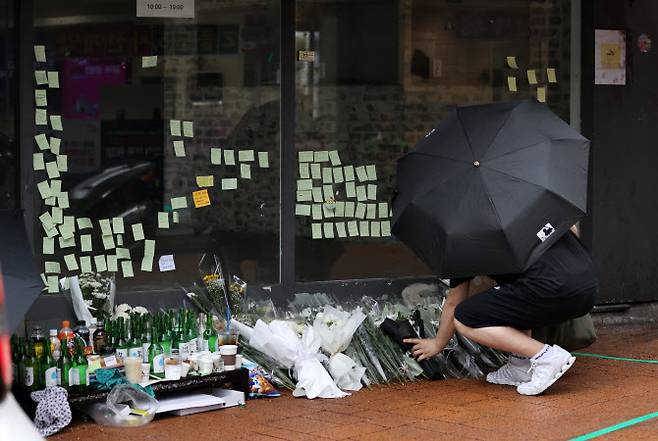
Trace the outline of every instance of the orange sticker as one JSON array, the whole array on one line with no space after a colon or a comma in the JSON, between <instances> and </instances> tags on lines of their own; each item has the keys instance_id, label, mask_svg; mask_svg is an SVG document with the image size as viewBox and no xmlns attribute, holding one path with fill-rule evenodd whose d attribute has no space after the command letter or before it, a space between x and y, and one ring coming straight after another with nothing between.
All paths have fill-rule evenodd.
<instances>
[{"instance_id":1,"label":"orange sticker","mask_svg":"<svg viewBox=\"0 0 658 441\"><path fill-rule=\"evenodd\" d=\"M202 189L204 190L199 190L192 193L193 199L194 204L195 208L199 208L212 205L209 198L208 189Z\"/></svg>"}]
</instances>

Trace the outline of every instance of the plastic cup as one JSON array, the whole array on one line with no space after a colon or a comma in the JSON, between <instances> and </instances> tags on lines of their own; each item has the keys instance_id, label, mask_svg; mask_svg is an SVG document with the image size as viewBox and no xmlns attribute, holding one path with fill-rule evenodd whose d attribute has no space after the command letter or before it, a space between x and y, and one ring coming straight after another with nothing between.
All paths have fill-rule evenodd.
<instances>
[{"instance_id":1,"label":"plastic cup","mask_svg":"<svg viewBox=\"0 0 658 441\"><path fill-rule=\"evenodd\" d=\"M147 382L149 380L150 370L150 364L148 363L142 363L141 368L141 375L142 373L141 383Z\"/></svg>"},{"instance_id":2,"label":"plastic cup","mask_svg":"<svg viewBox=\"0 0 658 441\"><path fill-rule=\"evenodd\" d=\"M172 349L170 355L165 358L165 380L179 380L181 376L181 358L178 349Z\"/></svg>"},{"instance_id":3,"label":"plastic cup","mask_svg":"<svg viewBox=\"0 0 658 441\"><path fill-rule=\"evenodd\" d=\"M126 357L123 359L125 371L125 375L128 382L134 384L140 384L142 376L142 371L141 364L142 366L142 361L141 357Z\"/></svg>"},{"instance_id":4,"label":"plastic cup","mask_svg":"<svg viewBox=\"0 0 658 441\"><path fill-rule=\"evenodd\" d=\"M223 345L219 347L219 351L224 364L224 369L228 371L235 369L237 350L237 345Z\"/></svg>"},{"instance_id":5,"label":"plastic cup","mask_svg":"<svg viewBox=\"0 0 658 441\"><path fill-rule=\"evenodd\" d=\"M186 377L191 367L189 363L185 362L184 361L181 365L181 377Z\"/></svg>"},{"instance_id":6,"label":"plastic cup","mask_svg":"<svg viewBox=\"0 0 658 441\"><path fill-rule=\"evenodd\" d=\"M199 358L199 355L197 354L192 354L188 357L188 361L190 365L192 371L197 371L199 368L198 362Z\"/></svg>"},{"instance_id":7,"label":"plastic cup","mask_svg":"<svg viewBox=\"0 0 658 441\"><path fill-rule=\"evenodd\" d=\"M237 345L238 341L239 333L237 328L232 328L228 330L218 334L218 346Z\"/></svg>"}]
</instances>

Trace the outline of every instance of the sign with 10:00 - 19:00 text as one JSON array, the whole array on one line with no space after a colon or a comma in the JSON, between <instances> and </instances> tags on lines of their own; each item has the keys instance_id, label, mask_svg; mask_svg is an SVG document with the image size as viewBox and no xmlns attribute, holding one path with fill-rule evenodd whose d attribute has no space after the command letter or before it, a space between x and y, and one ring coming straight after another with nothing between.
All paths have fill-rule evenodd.
<instances>
[{"instance_id":1,"label":"sign with 10:00 - 19:00 text","mask_svg":"<svg viewBox=\"0 0 658 441\"><path fill-rule=\"evenodd\" d=\"M155 17L178 18L194 18L195 14L195 0L136 0L136 17Z\"/></svg>"}]
</instances>

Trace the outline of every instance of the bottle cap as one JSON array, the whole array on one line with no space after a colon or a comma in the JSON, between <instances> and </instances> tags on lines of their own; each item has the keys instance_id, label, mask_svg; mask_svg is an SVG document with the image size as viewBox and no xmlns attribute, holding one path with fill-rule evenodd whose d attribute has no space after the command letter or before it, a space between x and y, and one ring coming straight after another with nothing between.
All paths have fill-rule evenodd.
<instances>
[{"instance_id":1,"label":"bottle cap","mask_svg":"<svg viewBox=\"0 0 658 441\"><path fill-rule=\"evenodd\" d=\"M70 321L66 320L65 319L62 323L63 327L70 327Z\"/></svg>"}]
</instances>

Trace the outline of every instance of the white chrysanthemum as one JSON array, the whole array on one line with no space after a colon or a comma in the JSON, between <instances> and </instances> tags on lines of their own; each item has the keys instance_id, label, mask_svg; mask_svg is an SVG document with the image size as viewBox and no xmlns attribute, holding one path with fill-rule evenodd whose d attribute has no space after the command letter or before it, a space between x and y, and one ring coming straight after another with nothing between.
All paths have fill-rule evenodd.
<instances>
[{"instance_id":1,"label":"white chrysanthemum","mask_svg":"<svg viewBox=\"0 0 658 441\"><path fill-rule=\"evenodd\" d=\"M126 304L121 304L116 307L116 312L119 313L129 313L132 309L130 305Z\"/></svg>"},{"instance_id":2,"label":"white chrysanthemum","mask_svg":"<svg viewBox=\"0 0 658 441\"><path fill-rule=\"evenodd\" d=\"M192 292L189 292L186 294L188 298L192 299L193 298L198 297L196 293Z\"/></svg>"},{"instance_id":3,"label":"white chrysanthemum","mask_svg":"<svg viewBox=\"0 0 658 441\"><path fill-rule=\"evenodd\" d=\"M108 296L108 294L104 292L94 291L93 290L92 295L95 297L99 299L106 299Z\"/></svg>"},{"instance_id":4,"label":"white chrysanthemum","mask_svg":"<svg viewBox=\"0 0 658 441\"><path fill-rule=\"evenodd\" d=\"M132 308L132 312L135 313L142 315L148 314L148 310L145 307L141 306L137 306Z\"/></svg>"}]
</instances>

